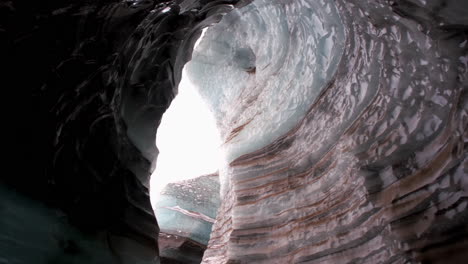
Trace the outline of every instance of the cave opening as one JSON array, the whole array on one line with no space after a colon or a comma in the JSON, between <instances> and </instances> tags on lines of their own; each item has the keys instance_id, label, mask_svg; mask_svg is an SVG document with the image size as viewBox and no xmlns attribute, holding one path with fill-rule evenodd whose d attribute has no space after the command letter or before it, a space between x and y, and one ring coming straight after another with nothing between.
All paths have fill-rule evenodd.
<instances>
[{"instance_id":1,"label":"cave opening","mask_svg":"<svg viewBox=\"0 0 468 264\"><path fill-rule=\"evenodd\" d=\"M212 113L187 76L184 71L179 88L179 92L163 116L162 120L157 132L156 141L159 151L156 168L153 172L151 179L151 197L153 206L158 198L161 190L169 183L177 182L192 179L196 177L216 172L222 159L221 142L218 130Z\"/></svg>"},{"instance_id":2,"label":"cave opening","mask_svg":"<svg viewBox=\"0 0 468 264\"><path fill-rule=\"evenodd\" d=\"M209 240L220 202L220 188L218 171L224 159L219 131L212 111L206 103L198 89L192 82L184 67L177 95L163 116L156 135L156 142L159 152L155 169L152 174L150 182L150 199L160 230L158 238L161 263L172 263L176 261L183 263L200 263ZM196 47L202 38L206 30L205 28L194 46Z\"/></svg>"}]
</instances>

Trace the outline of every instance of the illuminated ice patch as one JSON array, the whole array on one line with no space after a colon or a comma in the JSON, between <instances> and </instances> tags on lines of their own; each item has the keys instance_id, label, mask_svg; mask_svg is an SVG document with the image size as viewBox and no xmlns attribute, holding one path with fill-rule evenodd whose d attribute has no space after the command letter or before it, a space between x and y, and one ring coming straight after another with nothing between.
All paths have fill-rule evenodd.
<instances>
[{"instance_id":1,"label":"illuminated ice patch","mask_svg":"<svg viewBox=\"0 0 468 264\"><path fill-rule=\"evenodd\" d=\"M232 11L223 18L220 23L209 28L194 51L192 59L186 66L188 76L215 114L228 162L242 155L262 148L293 128L303 117L322 90L332 78L342 55L345 37L341 20L332 1L314 1L310 3L300 0L288 6L284 1L258 0L242 8Z\"/></svg>"}]
</instances>

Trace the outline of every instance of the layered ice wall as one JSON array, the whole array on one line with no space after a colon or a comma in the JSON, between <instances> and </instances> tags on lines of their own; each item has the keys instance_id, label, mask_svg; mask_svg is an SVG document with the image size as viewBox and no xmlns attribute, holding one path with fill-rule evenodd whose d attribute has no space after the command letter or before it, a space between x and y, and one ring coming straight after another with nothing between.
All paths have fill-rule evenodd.
<instances>
[{"instance_id":1,"label":"layered ice wall","mask_svg":"<svg viewBox=\"0 0 468 264\"><path fill-rule=\"evenodd\" d=\"M162 115L176 94L182 71L203 28L217 23L226 13L235 10L228 18L207 31L203 50L195 50L192 79L217 115L217 122L223 133L228 164L221 170L221 192L223 196L203 263L464 263L468 245L467 184L468 100L467 95L468 3L461 0L296 0L292 1L208 0L108 0L104 1L50 0L45 5L37 1L4 1L0 3L0 50L6 81L1 84L9 91L23 91L25 87L32 88L32 110L23 118L6 115L14 135L6 137L15 144L32 139L29 146L17 145L10 154L16 168L31 168L31 172L15 169L0 176L0 263L157 263L166 261L157 252L173 248L182 249L176 259L185 259L193 248L187 237L158 236L159 230L150 204L148 184L159 151L154 144L156 131ZM30 150L32 161L23 159Z\"/></svg>"},{"instance_id":2,"label":"layered ice wall","mask_svg":"<svg viewBox=\"0 0 468 264\"><path fill-rule=\"evenodd\" d=\"M467 10L468 4L455 1L305 1L279 1L256 1L225 16L221 22L207 30L187 67L189 75L215 113L224 141L228 164L221 172L221 189L223 199L203 263L354 263L459 262L468 246L466 224L468 199L466 147L467 136L467 32L468 18L459 10Z\"/></svg>"},{"instance_id":3,"label":"layered ice wall","mask_svg":"<svg viewBox=\"0 0 468 264\"><path fill-rule=\"evenodd\" d=\"M229 13L217 24L209 28L192 54L192 59L186 66L188 76L208 103L214 114L224 141L224 148L227 160L231 161L243 154L262 148L293 128L303 117L322 90L332 79L342 55L345 39L343 26L337 10L331 1L298 1L294 4L287 4L282 1L259 0Z\"/></svg>"}]
</instances>

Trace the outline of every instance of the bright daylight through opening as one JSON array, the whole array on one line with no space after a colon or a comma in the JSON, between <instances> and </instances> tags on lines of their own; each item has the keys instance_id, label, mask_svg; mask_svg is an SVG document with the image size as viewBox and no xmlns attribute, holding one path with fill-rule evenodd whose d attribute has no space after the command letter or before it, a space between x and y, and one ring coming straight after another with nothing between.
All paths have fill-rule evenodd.
<instances>
[{"instance_id":1,"label":"bright daylight through opening","mask_svg":"<svg viewBox=\"0 0 468 264\"><path fill-rule=\"evenodd\" d=\"M184 70L182 79L179 86L179 92L166 112L163 116L161 123L158 129L156 143L160 153L157 160L156 168L151 178L151 201L154 206L159 196L161 190L169 183L193 178L217 171L221 161L220 140L215 121L212 114L205 103L187 77Z\"/></svg>"}]
</instances>

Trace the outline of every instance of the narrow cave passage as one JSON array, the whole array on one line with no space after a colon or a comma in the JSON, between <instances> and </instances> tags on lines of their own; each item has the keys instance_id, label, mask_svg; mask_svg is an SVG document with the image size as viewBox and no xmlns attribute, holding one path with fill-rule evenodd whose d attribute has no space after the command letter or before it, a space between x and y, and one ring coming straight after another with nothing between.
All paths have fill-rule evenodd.
<instances>
[{"instance_id":1,"label":"narrow cave passage","mask_svg":"<svg viewBox=\"0 0 468 264\"><path fill-rule=\"evenodd\" d=\"M219 193L219 177L217 172L223 157L220 147L221 141L213 115L194 86L187 77L184 70L178 94L164 115L157 132L156 143L160 152L155 170L151 178L150 189L151 202L161 231L159 237L161 263L200 263L207 244L220 202Z\"/></svg>"},{"instance_id":2,"label":"narrow cave passage","mask_svg":"<svg viewBox=\"0 0 468 264\"><path fill-rule=\"evenodd\" d=\"M207 106L190 81L183 72L183 77L179 86L179 92L169 108L164 114L156 136L156 144L160 152L155 170L151 179L151 193L152 205L157 200L158 194L168 183L191 179L202 175L216 172L221 161L222 154L220 148L221 142L214 118Z\"/></svg>"}]
</instances>

